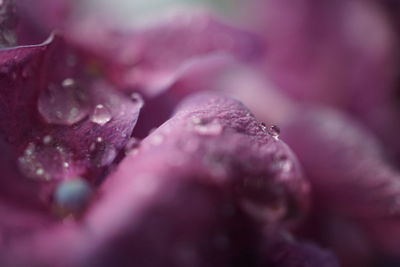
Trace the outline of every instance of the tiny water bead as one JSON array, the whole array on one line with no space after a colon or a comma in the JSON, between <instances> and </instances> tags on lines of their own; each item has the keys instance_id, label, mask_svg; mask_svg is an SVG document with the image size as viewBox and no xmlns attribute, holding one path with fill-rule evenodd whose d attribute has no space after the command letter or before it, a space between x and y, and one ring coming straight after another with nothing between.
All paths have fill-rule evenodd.
<instances>
[{"instance_id":1,"label":"tiny water bead","mask_svg":"<svg viewBox=\"0 0 400 267\"><path fill-rule=\"evenodd\" d=\"M94 110L91 117L91 121L99 125L104 125L109 122L112 118L112 115L109 109L105 106L101 104L98 104L94 109Z\"/></svg>"},{"instance_id":2,"label":"tiny water bead","mask_svg":"<svg viewBox=\"0 0 400 267\"><path fill-rule=\"evenodd\" d=\"M47 136L43 137L43 144L50 144L52 140L52 137L49 135L45 135Z\"/></svg>"},{"instance_id":3,"label":"tiny water bead","mask_svg":"<svg viewBox=\"0 0 400 267\"><path fill-rule=\"evenodd\" d=\"M272 125L268 127L265 123L261 123L260 126L260 127L264 132L268 133L268 134L276 139L278 139L281 132L280 128L278 126L274 125Z\"/></svg>"},{"instance_id":4,"label":"tiny water bead","mask_svg":"<svg viewBox=\"0 0 400 267\"><path fill-rule=\"evenodd\" d=\"M267 131L268 131L269 134L273 137L278 138L280 134L280 132L281 132L279 127L275 125L273 125L269 127Z\"/></svg>"},{"instance_id":5,"label":"tiny water bead","mask_svg":"<svg viewBox=\"0 0 400 267\"><path fill-rule=\"evenodd\" d=\"M62 181L57 187L54 193L54 202L58 213L63 216L73 214L78 214L82 212L87 206L93 194L93 190L91 186L85 179L78 177L79 178L70 179Z\"/></svg>"},{"instance_id":6,"label":"tiny water bead","mask_svg":"<svg viewBox=\"0 0 400 267\"><path fill-rule=\"evenodd\" d=\"M62 85L64 88L71 87L75 85L75 81L71 78L66 78L68 79L64 79L62 82Z\"/></svg>"}]
</instances>

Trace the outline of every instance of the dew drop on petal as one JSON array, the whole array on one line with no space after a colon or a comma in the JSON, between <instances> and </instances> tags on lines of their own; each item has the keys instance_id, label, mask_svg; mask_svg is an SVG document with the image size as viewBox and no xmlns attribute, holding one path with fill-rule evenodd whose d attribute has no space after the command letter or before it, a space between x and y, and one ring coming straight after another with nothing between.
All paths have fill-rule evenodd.
<instances>
[{"instance_id":1,"label":"dew drop on petal","mask_svg":"<svg viewBox=\"0 0 400 267\"><path fill-rule=\"evenodd\" d=\"M80 213L86 208L92 196L93 191L91 186L87 181L81 178L75 178L62 181L57 187L54 193L54 203L56 207L58 212L63 215L75 214Z\"/></svg>"},{"instance_id":2,"label":"dew drop on petal","mask_svg":"<svg viewBox=\"0 0 400 267\"><path fill-rule=\"evenodd\" d=\"M71 125L78 122L88 115L88 106L85 104L86 96L83 90L80 89L72 79L66 79L59 85L51 84L44 90L40 93L38 100L38 110L39 112L46 122L53 124L67 125Z\"/></svg>"},{"instance_id":3,"label":"dew drop on petal","mask_svg":"<svg viewBox=\"0 0 400 267\"><path fill-rule=\"evenodd\" d=\"M112 118L112 115L109 109L105 106L101 104L98 104L94 109L93 113L91 117L91 121L95 123L100 125L104 125L109 122Z\"/></svg>"},{"instance_id":4,"label":"dew drop on petal","mask_svg":"<svg viewBox=\"0 0 400 267\"><path fill-rule=\"evenodd\" d=\"M62 86L65 88L75 86L75 81L71 78L66 78L68 79L64 79L62 82Z\"/></svg>"},{"instance_id":5,"label":"dew drop on petal","mask_svg":"<svg viewBox=\"0 0 400 267\"><path fill-rule=\"evenodd\" d=\"M279 137L280 133L280 128L278 127L279 126L273 125L269 127L267 131L268 133L268 134L277 139Z\"/></svg>"},{"instance_id":6,"label":"dew drop on petal","mask_svg":"<svg viewBox=\"0 0 400 267\"><path fill-rule=\"evenodd\" d=\"M43 137L43 144L50 144L52 140L52 137L49 135L47 135Z\"/></svg>"}]
</instances>

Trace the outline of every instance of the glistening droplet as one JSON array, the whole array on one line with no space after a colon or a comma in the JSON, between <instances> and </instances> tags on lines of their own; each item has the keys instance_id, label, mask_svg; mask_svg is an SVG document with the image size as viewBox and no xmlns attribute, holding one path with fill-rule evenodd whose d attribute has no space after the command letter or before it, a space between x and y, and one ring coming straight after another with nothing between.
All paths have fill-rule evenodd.
<instances>
[{"instance_id":1,"label":"glistening droplet","mask_svg":"<svg viewBox=\"0 0 400 267\"><path fill-rule=\"evenodd\" d=\"M91 117L91 121L95 123L100 125L104 125L109 122L112 118L112 116L110 110L105 106L101 104L98 104L94 109L93 113Z\"/></svg>"},{"instance_id":2,"label":"glistening droplet","mask_svg":"<svg viewBox=\"0 0 400 267\"><path fill-rule=\"evenodd\" d=\"M277 139L279 137L280 133L281 132L279 127L275 125L273 125L269 127L267 131L268 133L268 134Z\"/></svg>"}]
</instances>

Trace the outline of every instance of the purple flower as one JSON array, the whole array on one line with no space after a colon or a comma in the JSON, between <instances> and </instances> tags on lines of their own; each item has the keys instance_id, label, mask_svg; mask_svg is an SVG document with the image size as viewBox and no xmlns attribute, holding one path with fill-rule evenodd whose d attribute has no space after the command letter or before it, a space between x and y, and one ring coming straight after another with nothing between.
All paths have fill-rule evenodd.
<instances>
[{"instance_id":1,"label":"purple flower","mask_svg":"<svg viewBox=\"0 0 400 267\"><path fill-rule=\"evenodd\" d=\"M398 172L394 165L396 153L400 152L397 134L398 111L393 95L395 83L397 32L380 3L362 1L325 3L309 0L294 4L289 1L249 1L245 7L252 10L249 31L232 26L205 12L177 16L146 27L124 30L105 24L95 14L87 17L79 15L79 3L59 0L16 1L3 0L0 4L0 94L0 169L3 173L0 183L0 266L244 266L309 267L364 266L386 254L398 256Z\"/></svg>"}]
</instances>

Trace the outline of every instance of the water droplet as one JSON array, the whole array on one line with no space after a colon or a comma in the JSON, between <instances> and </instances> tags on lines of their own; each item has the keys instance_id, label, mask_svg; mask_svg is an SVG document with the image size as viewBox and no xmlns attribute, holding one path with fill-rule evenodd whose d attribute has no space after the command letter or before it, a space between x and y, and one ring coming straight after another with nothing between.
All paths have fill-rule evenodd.
<instances>
[{"instance_id":1,"label":"water droplet","mask_svg":"<svg viewBox=\"0 0 400 267\"><path fill-rule=\"evenodd\" d=\"M52 137L49 135L47 135L43 137L43 144L50 144L52 140Z\"/></svg>"},{"instance_id":2,"label":"water droplet","mask_svg":"<svg viewBox=\"0 0 400 267\"><path fill-rule=\"evenodd\" d=\"M136 153L140 144L140 140L137 139L133 137L131 138L130 138L126 145L124 150L126 155L131 154L132 154Z\"/></svg>"},{"instance_id":3,"label":"water droplet","mask_svg":"<svg viewBox=\"0 0 400 267\"><path fill-rule=\"evenodd\" d=\"M270 135L275 138L278 139L280 134L280 128L278 126L274 125L273 125L269 127L267 131L269 135Z\"/></svg>"},{"instance_id":4,"label":"water droplet","mask_svg":"<svg viewBox=\"0 0 400 267\"><path fill-rule=\"evenodd\" d=\"M64 168L68 168L69 167L69 163L68 162L64 162L63 165Z\"/></svg>"},{"instance_id":5,"label":"water droplet","mask_svg":"<svg viewBox=\"0 0 400 267\"><path fill-rule=\"evenodd\" d=\"M104 141L103 140L102 137L97 137L96 140L96 142L100 143Z\"/></svg>"},{"instance_id":6,"label":"water droplet","mask_svg":"<svg viewBox=\"0 0 400 267\"><path fill-rule=\"evenodd\" d=\"M222 133L223 129L222 125L215 119L206 119L195 117L192 118L192 123L194 126L194 130L201 135L206 135L213 136L218 135Z\"/></svg>"},{"instance_id":7,"label":"water droplet","mask_svg":"<svg viewBox=\"0 0 400 267\"><path fill-rule=\"evenodd\" d=\"M75 178L73 179L65 180L60 183L57 187L54 193L54 201L56 208L56 212L60 215L65 216L73 214L78 214L82 212L87 206L92 196L93 191L91 186L87 182L87 181L81 178Z\"/></svg>"},{"instance_id":8,"label":"water droplet","mask_svg":"<svg viewBox=\"0 0 400 267\"><path fill-rule=\"evenodd\" d=\"M40 176L44 174L44 170L42 168L38 168L36 171L36 175Z\"/></svg>"},{"instance_id":9,"label":"water droplet","mask_svg":"<svg viewBox=\"0 0 400 267\"><path fill-rule=\"evenodd\" d=\"M95 108L91 117L91 121L95 123L100 125L104 125L109 122L112 118L112 116L110 110L105 106L101 104L97 104Z\"/></svg>"},{"instance_id":10,"label":"water droplet","mask_svg":"<svg viewBox=\"0 0 400 267\"><path fill-rule=\"evenodd\" d=\"M75 84L75 82L71 82L72 79L65 79L59 86L53 84L49 85L47 89L42 91L38 99L38 110L41 115L48 123L66 125L71 125L78 122L88 115L88 105L86 105L86 96L84 91Z\"/></svg>"},{"instance_id":11,"label":"water droplet","mask_svg":"<svg viewBox=\"0 0 400 267\"><path fill-rule=\"evenodd\" d=\"M260 123L260 127L262 131L267 132L267 125L264 123Z\"/></svg>"},{"instance_id":12,"label":"water droplet","mask_svg":"<svg viewBox=\"0 0 400 267\"><path fill-rule=\"evenodd\" d=\"M67 87L71 87L75 86L75 81L71 78L66 78L68 79L64 79L62 82L62 86L65 88Z\"/></svg>"},{"instance_id":13,"label":"water droplet","mask_svg":"<svg viewBox=\"0 0 400 267\"><path fill-rule=\"evenodd\" d=\"M136 103L139 107L140 108L144 106L144 101L142 97L139 93L137 93L135 92L131 94L130 97L132 100L132 101Z\"/></svg>"}]
</instances>

